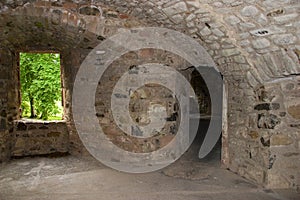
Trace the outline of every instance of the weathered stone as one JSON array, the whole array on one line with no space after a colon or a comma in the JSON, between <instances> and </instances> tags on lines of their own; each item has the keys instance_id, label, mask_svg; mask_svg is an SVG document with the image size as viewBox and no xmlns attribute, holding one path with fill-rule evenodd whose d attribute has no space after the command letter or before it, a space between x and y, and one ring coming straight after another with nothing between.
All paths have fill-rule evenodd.
<instances>
[{"instance_id":1,"label":"weathered stone","mask_svg":"<svg viewBox=\"0 0 300 200\"><path fill-rule=\"evenodd\" d=\"M238 6L242 5L244 2L241 0L237 0L239 1L236 1L232 3L231 2L231 6L235 7Z\"/></svg>"},{"instance_id":2,"label":"weathered stone","mask_svg":"<svg viewBox=\"0 0 300 200\"><path fill-rule=\"evenodd\" d=\"M267 140L263 137L260 138L261 144L265 147L270 147L270 139L267 139Z\"/></svg>"},{"instance_id":3,"label":"weathered stone","mask_svg":"<svg viewBox=\"0 0 300 200\"><path fill-rule=\"evenodd\" d=\"M239 55L240 53L238 49L234 48L235 49L223 49L222 51L222 55L228 57L228 56Z\"/></svg>"},{"instance_id":4,"label":"weathered stone","mask_svg":"<svg viewBox=\"0 0 300 200\"><path fill-rule=\"evenodd\" d=\"M221 2L215 2L212 4L216 7L222 7L223 5L223 3Z\"/></svg>"},{"instance_id":5,"label":"weathered stone","mask_svg":"<svg viewBox=\"0 0 300 200\"><path fill-rule=\"evenodd\" d=\"M264 25L268 24L268 20L266 16L264 14L260 14L260 15L257 21L258 21L258 23L262 24L260 25Z\"/></svg>"},{"instance_id":6,"label":"weathered stone","mask_svg":"<svg viewBox=\"0 0 300 200\"><path fill-rule=\"evenodd\" d=\"M280 118L273 114L266 114L262 113L264 114L258 114L258 128L273 129L281 122Z\"/></svg>"},{"instance_id":7,"label":"weathered stone","mask_svg":"<svg viewBox=\"0 0 300 200\"><path fill-rule=\"evenodd\" d=\"M275 17L274 16L274 20L278 23L283 23L290 22L294 19L298 17L298 14L297 13L293 13L291 14L283 15Z\"/></svg>"},{"instance_id":8,"label":"weathered stone","mask_svg":"<svg viewBox=\"0 0 300 200\"><path fill-rule=\"evenodd\" d=\"M295 128L296 128L300 129L300 124L290 124L290 127Z\"/></svg>"},{"instance_id":9,"label":"weathered stone","mask_svg":"<svg viewBox=\"0 0 300 200\"><path fill-rule=\"evenodd\" d=\"M247 135L249 135L251 139L257 139L259 136L258 132L254 131L252 131Z\"/></svg>"},{"instance_id":10,"label":"weathered stone","mask_svg":"<svg viewBox=\"0 0 300 200\"><path fill-rule=\"evenodd\" d=\"M256 25L250 22L245 22L247 23L242 23L238 24L240 25L240 28L242 31L252 29L256 27Z\"/></svg>"},{"instance_id":11,"label":"weathered stone","mask_svg":"<svg viewBox=\"0 0 300 200\"><path fill-rule=\"evenodd\" d=\"M51 132L47 134L47 137L60 137L61 133L59 132Z\"/></svg>"},{"instance_id":12,"label":"weathered stone","mask_svg":"<svg viewBox=\"0 0 300 200\"><path fill-rule=\"evenodd\" d=\"M17 149L22 149L23 151L25 144L26 146L26 143L24 139L23 138L19 138L16 140L15 147Z\"/></svg>"},{"instance_id":13,"label":"weathered stone","mask_svg":"<svg viewBox=\"0 0 300 200\"><path fill-rule=\"evenodd\" d=\"M277 155L276 157L276 155L271 155L269 159L268 168L268 169L272 169L274 164L276 160Z\"/></svg>"},{"instance_id":14,"label":"weathered stone","mask_svg":"<svg viewBox=\"0 0 300 200\"><path fill-rule=\"evenodd\" d=\"M194 18L195 20L196 15L192 13L193 14L191 14L185 19L189 22L193 20Z\"/></svg>"},{"instance_id":15,"label":"weathered stone","mask_svg":"<svg viewBox=\"0 0 300 200\"><path fill-rule=\"evenodd\" d=\"M37 129L37 127L33 125L29 124L28 129L28 130L32 130Z\"/></svg>"},{"instance_id":16,"label":"weathered stone","mask_svg":"<svg viewBox=\"0 0 300 200\"><path fill-rule=\"evenodd\" d=\"M278 110L280 108L280 104L278 103L262 103L264 104L259 104L254 107L255 110L260 110L258 111L263 110Z\"/></svg>"},{"instance_id":17,"label":"weathered stone","mask_svg":"<svg viewBox=\"0 0 300 200\"><path fill-rule=\"evenodd\" d=\"M276 35L272 36L272 38L276 44L281 45L294 44L297 40L297 38L292 34L284 34L280 35Z\"/></svg>"},{"instance_id":18,"label":"weathered stone","mask_svg":"<svg viewBox=\"0 0 300 200\"><path fill-rule=\"evenodd\" d=\"M230 16L226 18L225 17L226 22L232 25L236 25L236 24L240 23L240 19L236 16L232 15Z\"/></svg>"},{"instance_id":19,"label":"weathered stone","mask_svg":"<svg viewBox=\"0 0 300 200\"><path fill-rule=\"evenodd\" d=\"M189 33L192 34L198 32L198 30L199 29L195 28L195 23L193 22L188 22L187 25L187 27L191 28L189 29Z\"/></svg>"},{"instance_id":20,"label":"weathered stone","mask_svg":"<svg viewBox=\"0 0 300 200\"><path fill-rule=\"evenodd\" d=\"M223 37L224 35L224 33L219 29L212 29L213 34L214 34L219 37Z\"/></svg>"},{"instance_id":21,"label":"weathered stone","mask_svg":"<svg viewBox=\"0 0 300 200\"><path fill-rule=\"evenodd\" d=\"M259 11L258 10L256 7L251 5L252 6L247 6L242 9L241 11L241 15L245 16L246 17L252 17L258 14Z\"/></svg>"},{"instance_id":22,"label":"weathered stone","mask_svg":"<svg viewBox=\"0 0 300 200\"><path fill-rule=\"evenodd\" d=\"M283 156L287 157L291 157L296 156L296 157L300 155L300 153L296 152L291 152L287 153L284 153Z\"/></svg>"},{"instance_id":23,"label":"weathered stone","mask_svg":"<svg viewBox=\"0 0 300 200\"><path fill-rule=\"evenodd\" d=\"M171 20L175 23L177 23L177 24L182 22L184 19L184 18L181 14L177 14L177 15L172 16Z\"/></svg>"},{"instance_id":24,"label":"weathered stone","mask_svg":"<svg viewBox=\"0 0 300 200\"><path fill-rule=\"evenodd\" d=\"M258 81L249 70L247 73L247 79L249 83L252 87L256 87L254 86L258 85L259 82Z\"/></svg>"},{"instance_id":25,"label":"weathered stone","mask_svg":"<svg viewBox=\"0 0 300 200\"><path fill-rule=\"evenodd\" d=\"M261 49L266 48L270 46L270 41L268 39L264 38L260 39L258 39L253 41L252 43L254 48L257 49Z\"/></svg>"},{"instance_id":26,"label":"weathered stone","mask_svg":"<svg viewBox=\"0 0 300 200\"><path fill-rule=\"evenodd\" d=\"M245 56L237 55L239 56L234 56L234 58L233 58L235 62L240 63L246 63L246 61L244 57Z\"/></svg>"},{"instance_id":27,"label":"weathered stone","mask_svg":"<svg viewBox=\"0 0 300 200\"><path fill-rule=\"evenodd\" d=\"M240 43L241 46L249 46L251 44L249 40L242 40Z\"/></svg>"},{"instance_id":28,"label":"weathered stone","mask_svg":"<svg viewBox=\"0 0 300 200\"><path fill-rule=\"evenodd\" d=\"M288 107L288 111L289 115L290 115L294 118L296 119L300 119L300 105L296 105Z\"/></svg>"},{"instance_id":29,"label":"weathered stone","mask_svg":"<svg viewBox=\"0 0 300 200\"><path fill-rule=\"evenodd\" d=\"M225 4L230 4L236 1L237 0L223 0L221 1Z\"/></svg>"},{"instance_id":30,"label":"weathered stone","mask_svg":"<svg viewBox=\"0 0 300 200\"><path fill-rule=\"evenodd\" d=\"M64 152L68 151L68 144L69 140L68 135L68 131L65 123L61 122L54 122L32 121L21 120L23 121L15 121L15 129L12 133L16 141L12 147L12 155L15 156L40 155L38 154L48 154L56 152ZM41 127L47 127L45 128Z\"/></svg>"},{"instance_id":31,"label":"weathered stone","mask_svg":"<svg viewBox=\"0 0 300 200\"><path fill-rule=\"evenodd\" d=\"M207 36L211 34L212 32L208 27L204 27L200 32L201 35L203 36Z\"/></svg>"},{"instance_id":32,"label":"weathered stone","mask_svg":"<svg viewBox=\"0 0 300 200\"><path fill-rule=\"evenodd\" d=\"M187 7L185 3L183 2L179 2L169 7L165 8L163 8L163 10L168 16L172 16L179 13L185 12L187 11Z\"/></svg>"},{"instance_id":33,"label":"weathered stone","mask_svg":"<svg viewBox=\"0 0 300 200\"><path fill-rule=\"evenodd\" d=\"M286 116L286 112L280 112L279 115L281 117L285 117Z\"/></svg>"},{"instance_id":34,"label":"weathered stone","mask_svg":"<svg viewBox=\"0 0 300 200\"><path fill-rule=\"evenodd\" d=\"M49 129L49 127L47 126L40 126L39 129L46 130L44 129Z\"/></svg>"},{"instance_id":35,"label":"weathered stone","mask_svg":"<svg viewBox=\"0 0 300 200\"><path fill-rule=\"evenodd\" d=\"M293 143L293 139L286 135L280 134L275 134L277 135L273 135L271 138L271 146L289 145Z\"/></svg>"},{"instance_id":36,"label":"weathered stone","mask_svg":"<svg viewBox=\"0 0 300 200\"><path fill-rule=\"evenodd\" d=\"M127 95L122 94L118 93L115 93L117 94L113 94L118 98L127 98Z\"/></svg>"}]
</instances>

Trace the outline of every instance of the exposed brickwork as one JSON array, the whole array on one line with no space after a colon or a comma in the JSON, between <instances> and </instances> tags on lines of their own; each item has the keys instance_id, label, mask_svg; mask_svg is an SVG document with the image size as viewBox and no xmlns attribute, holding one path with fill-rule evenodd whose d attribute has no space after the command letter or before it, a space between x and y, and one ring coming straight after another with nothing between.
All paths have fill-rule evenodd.
<instances>
[{"instance_id":1,"label":"exposed brickwork","mask_svg":"<svg viewBox=\"0 0 300 200\"><path fill-rule=\"evenodd\" d=\"M12 142L13 140L11 156L24 156L39 155L55 153L63 153L68 152L69 148L69 137L67 128L66 124L62 121L58 122L45 122L25 120L17 120L14 126L14 130L12 134Z\"/></svg>"}]
</instances>

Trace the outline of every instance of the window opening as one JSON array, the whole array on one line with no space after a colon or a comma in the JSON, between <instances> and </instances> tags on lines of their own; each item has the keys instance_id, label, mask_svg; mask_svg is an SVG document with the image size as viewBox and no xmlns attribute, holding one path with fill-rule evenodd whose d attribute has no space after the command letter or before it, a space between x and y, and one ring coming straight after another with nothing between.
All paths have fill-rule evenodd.
<instances>
[{"instance_id":1,"label":"window opening","mask_svg":"<svg viewBox=\"0 0 300 200\"><path fill-rule=\"evenodd\" d=\"M45 120L62 120L63 116L62 93L61 76L60 53L29 53L21 52L19 56L20 56L20 74L21 96L21 117L24 118L36 119Z\"/></svg>"}]
</instances>

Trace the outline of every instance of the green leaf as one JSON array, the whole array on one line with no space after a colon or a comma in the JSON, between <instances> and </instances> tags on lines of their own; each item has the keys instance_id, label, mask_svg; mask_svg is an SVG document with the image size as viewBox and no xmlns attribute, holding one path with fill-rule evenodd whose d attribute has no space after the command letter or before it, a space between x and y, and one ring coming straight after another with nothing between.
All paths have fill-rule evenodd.
<instances>
[{"instance_id":1,"label":"green leaf","mask_svg":"<svg viewBox=\"0 0 300 200\"><path fill-rule=\"evenodd\" d=\"M61 95L60 58L59 54L49 53L42 53L38 54L34 53L20 53L20 78L21 84L22 102L21 107L23 112L23 116L30 114L30 109L29 96L33 97L34 101L34 107L37 115L42 115L41 118L46 119L56 117L56 113L62 115L62 109L57 102L61 100Z\"/></svg>"}]
</instances>

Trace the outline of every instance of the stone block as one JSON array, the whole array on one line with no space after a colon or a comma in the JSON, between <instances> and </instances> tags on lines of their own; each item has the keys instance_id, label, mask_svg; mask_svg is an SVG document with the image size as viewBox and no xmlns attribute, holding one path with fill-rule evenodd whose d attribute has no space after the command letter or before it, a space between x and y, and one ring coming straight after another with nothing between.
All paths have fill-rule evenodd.
<instances>
[{"instance_id":1,"label":"stone block","mask_svg":"<svg viewBox=\"0 0 300 200\"><path fill-rule=\"evenodd\" d=\"M47 137L60 137L61 135L61 133L59 132L49 132L47 135Z\"/></svg>"},{"instance_id":2,"label":"stone block","mask_svg":"<svg viewBox=\"0 0 300 200\"><path fill-rule=\"evenodd\" d=\"M275 43L279 45L284 45L293 44L297 41L297 37L292 34L283 34L279 35L276 35L272 36L272 38L274 42Z\"/></svg>"},{"instance_id":3,"label":"stone block","mask_svg":"<svg viewBox=\"0 0 300 200\"><path fill-rule=\"evenodd\" d=\"M246 46L249 46L251 44L249 40L243 40L241 41L240 42L240 46L244 46L242 47Z\"/></svg>"},{"instance_id":4,"label":"stone block","mask_svg":"<svg viewBox=\"0 0 300 200\"><path fill-rule=\"evenodd\" d=\"M225 34L219 29L212 29L213 34L219 37L223 37Z\"/></svg>"},{"instance_id":5,"label":"stone block","mask_svg":"<svg viewBox=\"0 0 300 200\"><path fill-rule=\"evenodd\" d=\"M286 23L286 22L290 23L290 22L298 17L298 14L297 13L293 13L291 14L283 15L274 17L275 22L280 23Z\"/></svg>"},{"instance_id":6,"label":"stone block","mask_svg":"<svg viewBox=\"0 0 300 200\"><path fill-rule=\"evenodd\" d=\"M247 31L256 27L256 25L250 22L245 22L238 24L240 25L240 29L243 31Z\"/></svg>"},{"instance_id":7,"label":"stone block","mask_svg":"<svg viewBox=\"0 0 300 200\"><path fill-rule=\"evenodd\" d=\"M61 10L56 9L52 11L51 14L51 20L52 24L56 25L60 24L61 20L62 12Z\"/></svg>"},{"instance_id":8,"label":"stone block","mask_svg":"<svg viewBox=\"0 0 300 200\"><path fill-rule=\"evenodd\" d=\"M259 11L255 6L252 5L244 7L241 11L241 15L245 16L246 17L252 17L258 14Z\"/></svg>"},{"instance_id":9,"label":"stone block","mask_svg":"<svg viewBox=\"0 0 300 200\"><path fill-rule=\"evenodd\" d=\"M257 20L257 22L261 24L261 25L265 25L268 24L268 20L266 16L264 14L260 14L260 15Z\"/></svg>"},{"instance_id":10,"label":"stone block","mask_svg":"<svg viewBox=\"0 0 300 200\"><path fill-rule=\"evenodd\" d=\"M15 143L15 149L19 149L18 150L22 149L23 150L26 144L26 140L25 142L24 138L18 138Z\"/></svg>"},{"instance_id":11,"label":"stone block","mask_svg":"<svg viewBox=\"0 0 300 200\"><path fill-rule=\"evenodd\" d=\"M204 27L200 32L201 35L203 36L207 36L211 34L212 32L208 27Z\"/></svg>"},{"instance_id":12,"label":"stone block","mask_svg":"<svg viewBox=\"0 0 300 200\"><path fill-rule=\"evenodd\" d=\"M233 57L235 58L233 58L235 62L243 64L244 63L246 63L246 60L244 56L240 55L236 56Z\"/></svg>"},{"instance_id":13,"label":"stone block","mask_svg":"<svg viewBox=\"0 0 300 200\"><path fill-rule=\"evenodd\" d=\"M179 2L173 5L162 9L164 13L165 11L166 15L171 16L175 15L179 13L185 12L187 11L187 7L185 3L183 2Z\"/></svg>"},{"instance_id":14,"label":"stone block","mask_svg":"<svg viewBox=\"0 0 300 200\"><path fill-rule=\"evenodd\" d=\"M296 105L288 107L288 111L289 115L296 119L300 120L300 104L298 105Z\"/></svg>"},{"instance_id":15,"label":"stone block","mask_svg":"<svg viewBox=\"0 0 300 200\"><path fill-rule=\"evenodd\" d=\"M290 183L289 182L286 178L281 175L277 173L276 174L274 173L268 173L267 183L267 187L269 188L276 189L274 188L279 188L283 189L284 188L288 188L290 187Z\"/></svg>"},{"instance_id":16,"label":"stone block","mask_svg":"<svg viewBox=\"0 0 300 200\"><path fill-rule=\"evenodd\" d=\"M261 103L263 104L259 104L254 107L255 110L260 110L258 111L264 110L268 110L266 111L271 110L278 110L280 108L280 104L278 103Z\"/></svg>"},{"instance_id":17,"label":"stone block","mask_svg":"<svg viewBox=\"0 0 300 200\"><path fill-rule=\"evenodd\" d=\"M247 134L249 135L251 139L257 139L259 137L259 133L256 131L249 131L251 132Z\"/></svg>"},{"instance_id":18,"label":"stone block","mask_svg":"<svg viewBox=\"0 0 300 200\"><path fill-rule=\"evenodd\" d=\"M258 114L258 120L257 122L258 128L270 129L274 129L277 125L281 123L281 119L277 116L273 114L265 113L261 113L263 114Z\"/></svg>"},{"instance_id":19,"label":"stone block","mask_svg":"<svg viewBox=\"0 0 300 200\"><path fill-rule=\"evenodd\" d=\"M269 47L271 44L269 40L265 38L261 38L263 39L259 39L252 41L253 47L253 48L257 49L261 49Z\"/></svg>"},{"instance_id":20,"label":"stone block","mask_svg":"<svg viewBox=\"0 0 300 200\"><path fill-rule=\"evenodd\" d=\"M275 134L277 135L273 135L271 138L271 146L289 145L293 143L293 139L287 135L281 134Z\"/></svg>"},{"instance_id":21,"label":"stone block","mask_svg":"<svg viewBox=\"0 0 300 200\"><path fill-rule=\"evenodd\" d=\"M234 48L230 49L225 49L221 50L222 55L226 57L232 56L235 55L239 55L240 53L240 51L238 49Z\"/></svg>"}]
</instances>

